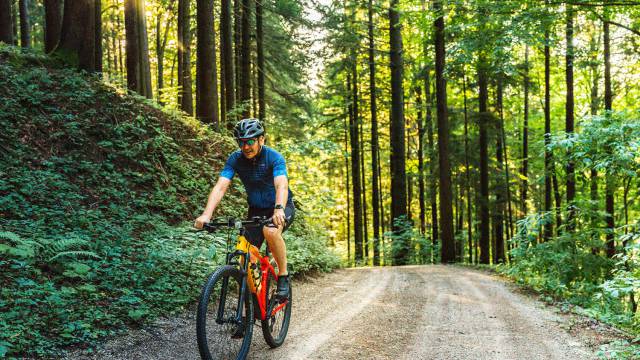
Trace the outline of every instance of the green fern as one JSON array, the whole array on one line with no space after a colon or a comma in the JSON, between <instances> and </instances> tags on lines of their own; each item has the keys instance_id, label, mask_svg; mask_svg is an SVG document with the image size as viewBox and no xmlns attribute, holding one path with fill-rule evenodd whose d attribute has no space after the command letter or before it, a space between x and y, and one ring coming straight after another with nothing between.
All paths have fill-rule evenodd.
<instances>
[{"instance_id":1,"label":"green fern","mask_svg":"<svg viewBox=\"0 0 640 360\"><path fill-rule=\"evenodd\" d=\"M58 259L62 257L83 257L97 259L97 260L101 259L98 255L93 252L89 251L65 251L59 253L52 257L48 259L48 261L52 261Z\"/></svg>"},{"instance_id":2,"label":"green fern","mask_svg":"<svg viewBox=\"0 0 640 360\"><path fill-rule=\"evenodd\" d=\"M22 240L20 236L12 232L6 231L0 231L0 239L5 239L11 241L15 243L22 243L23 240Z\"/></svg>"}]
</instances>

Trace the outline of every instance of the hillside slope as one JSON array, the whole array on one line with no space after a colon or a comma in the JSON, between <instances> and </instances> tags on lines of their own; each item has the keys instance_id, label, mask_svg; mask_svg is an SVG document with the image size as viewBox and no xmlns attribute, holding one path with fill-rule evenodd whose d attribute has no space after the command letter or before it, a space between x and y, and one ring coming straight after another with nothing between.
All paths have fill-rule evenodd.
<instances>
[{"instance_id":1,"label":"hillside slope","mask_svg":"<svg viewBox=\"0 0 640 360\"><path fill-rule=\"evenodd\" d=\"M205 275L220 258L212 259L225 244L225 235L210 236L192 231L189 225L203 207L210 188L234 143L231 138L216 133L192 118L166 112L147 100L129 95L94 78L56 65L50 58L33 53L21 53L14 48L0 45L0 250L0 356L55 356L70 344L90 344L127 326L139 324L156 316L181 309L195 300ZM291 259L293 270L327 269L337 264L318 235L306 226L302 211L287 240L289 247L298 254ZM241 215L246 205L237 181L234 190L224 199L222 213Z\"/></svg>"}]
</instances>

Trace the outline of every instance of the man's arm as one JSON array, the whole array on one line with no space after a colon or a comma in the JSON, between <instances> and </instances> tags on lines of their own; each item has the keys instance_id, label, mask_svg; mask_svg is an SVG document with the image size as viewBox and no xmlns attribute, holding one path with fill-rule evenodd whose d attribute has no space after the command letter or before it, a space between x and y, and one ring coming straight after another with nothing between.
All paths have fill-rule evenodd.
<instances>
[{"instance_id":1,"label":"man's arm","mask_svg":"<svg viewBox=\"0 0 640 360\"><path fill-rule=\"evenodd\" d=\"M221 176L218 180L216 184L211 191L205 209L202 214L195 222L194 227L201 229L204 223L209 222L214 212L227 190L231 181L231 180L225 177Z\"/></svg>"},{"instance_id":2,"label":"man's arm","mask_svg":"<svg viewBox=\"0 0 640 360\"><path fill-rule=\"evenodd\" d=\"M274 184L276 192L276 202L274 205L280 204L284 207L287 203L288 197L288 180L285 175L281 175L274 178ZM273 219L274 224L280 227L285 225L285 216L284 209L275 209Z\"/></svg>"}]
</instances>

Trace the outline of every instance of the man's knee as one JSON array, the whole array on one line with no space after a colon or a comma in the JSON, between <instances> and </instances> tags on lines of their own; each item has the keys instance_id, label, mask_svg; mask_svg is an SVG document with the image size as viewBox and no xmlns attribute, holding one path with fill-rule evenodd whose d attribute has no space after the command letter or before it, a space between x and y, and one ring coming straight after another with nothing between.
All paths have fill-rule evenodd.
<instances>
[{"instance_id":1,"label":"man's knee","mask_svg":"<svg viewBox=\"0 0 640 360\"><path fill-rule=\"evenodd\" d=\"M279 228L265 226L263 229L263 233L266 239L273 239L279 236L282 232L283 231Z\"/></svg>"}]
</instances>

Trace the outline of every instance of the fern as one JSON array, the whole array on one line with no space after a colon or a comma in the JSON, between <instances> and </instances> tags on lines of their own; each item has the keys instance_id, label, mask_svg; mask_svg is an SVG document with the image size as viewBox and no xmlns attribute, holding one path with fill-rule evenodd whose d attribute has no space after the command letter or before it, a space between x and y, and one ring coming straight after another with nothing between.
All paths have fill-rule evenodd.
<instances>
[{"instance_id":1,"label":"fern","mask_svg":"<svg viewBox=\"0 0 640 360\"><path fill-rule=\"evenodd\" d=\"M102 258L93 252L89 251L65 251L59 253L52 257L48 259L48 261L52 261L62 257L68 256L71 257L84 257L91 258L99 260Z\"/></svg>"},{"instance_id":2,"label":"fern","mask_svg":"<svg viewBox=\"0 0 640 360\"><path fill-rule=\"evenodd\" d=\"M0 231L0 239L5 239L19 244L23 242L23 241L20 236L12 232L6 231Z\"/></svg>"}]
</instances>

